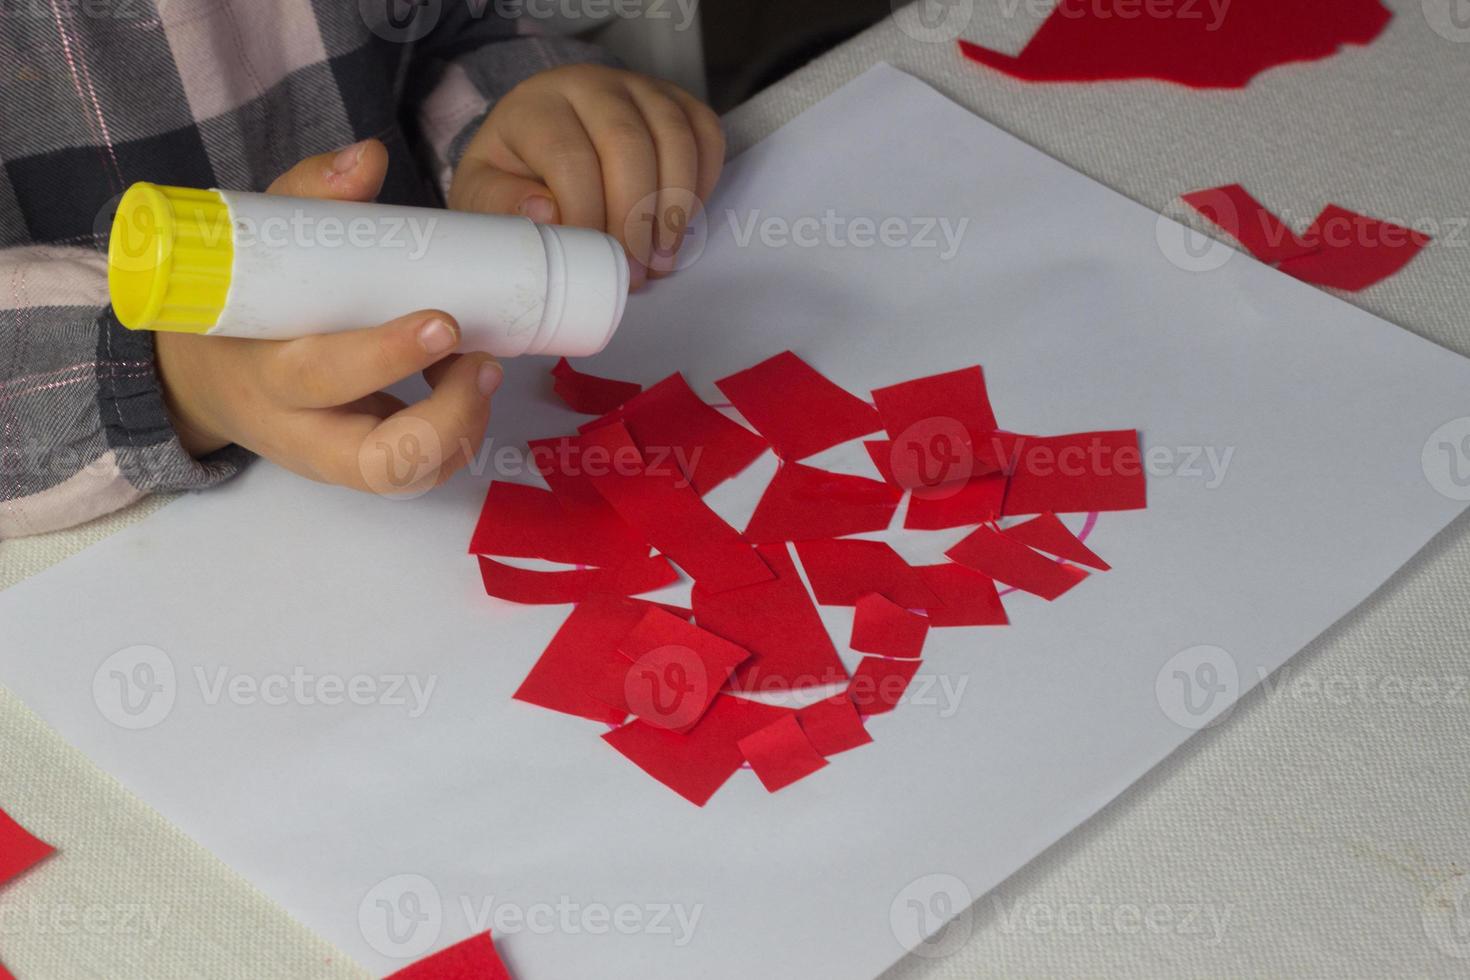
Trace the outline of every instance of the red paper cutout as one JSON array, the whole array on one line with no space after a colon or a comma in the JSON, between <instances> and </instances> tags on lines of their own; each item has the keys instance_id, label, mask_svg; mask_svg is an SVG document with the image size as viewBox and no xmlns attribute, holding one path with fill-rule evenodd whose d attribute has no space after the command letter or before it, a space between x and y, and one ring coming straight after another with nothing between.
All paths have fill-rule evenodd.
<instances>
[{"instance_id":1,"label":"red paper cutout","mask_svg":"<svg viewBox=\"0 0 1470 980\"><path fill-rule=\"evenodd\" d=\"M616 666L626 669L627 659L616 650L619 643L640 621L650 604L616 596L597 595L579 604L574 608L513 696L515 700L609 724L621 724L628 713L612 706L596 694L603 678Z\"/></svg>"},{"instance_id":2,"label":"red paper cutout","mask_svg":"<svg viewBox=\"0 0 1470 980\"><path fill-rule=\"evenodd\" d=\"M634 720L602 736L606 742L655 779L696 805L701 806L743 765L744 756L739 747L739 740L790 713L788 709L720 693L701 720L686 734L676 733Z\"/></svg>"},{"instance_id":3,"label":"red paper cutout","mask_svg":"<svg viewBox=\"0 0 1470 980\"><path fill-rule=\"evenodd\" d=\"M1047 437L997 433L990 438L1007 469L1009 481L1002 511L1004 516L1056 513L1129 510L1146 507L1146 479L1136 429L1072 434Z\"/></svg>"},{"instance_id":4,"label":"red paper cutout","mask_svg":"<svg viewBox=\"0 0 1470 980\"><path fill-rule=\"evenodd\" d=\"M854 606L862 596L876 592L906 608L925 608L938 602L937 598L924 584L921 577L887 543L858 539L798 541L795 546L817 601L823 605Z\"/></svg>"},{"instance_id":5,"label":"red paper cutout","mask_svg":"<svg viewBox=\"0 0 1470 980\"><path fill-rule=\"evenodd\" d=\"M1088 576L1083 570L1056 562L988 527L981 527L945 552L950 559L1006 584L1052 601Z\"/></svg>"},{"instance_id":6,"label":"red paper cutout","mask_svg":"<svg viewBox=\"0 0 1470 980\"><path fill-rule=\"evenodd\" d=\"M630 661L623 675L620 706L626 707L629 713L656 727L685 733L699 721L737 666L751 656L746 650L661 609L652 608L619 643L619 651Z\"/></svg>"},{"instance_id":7,"label":"red paper cutout","mask_svg":"<svg viewBox=\"0 0 1470 980\"><path fill-rule=\"evenodd\" d=\"M4 811L0 809L0 885L6 884L55 852L53 847L31 834Z\"/></svg>"},{"instance_id":8,"label":"red paper cutout","mask_svg":"<svg viewBox=\"0 0 1470 980\"><path fill-rule=\"evenodd\" d=\"M1185 194L1183 200L1238 240L1254 257L1310 284L1349 291L1360 291L1400 271L1433 239L1426 234L1353 212L1334 204L1327 205L1301 237L1291 233L1282 222L1237 184Z\"/></svg>"},{"instance_id":9,"label":"red paper cutout","mask_svg":"<svg viewBox=\"0 0 1470 980\"><path fill-rule=\"evenodd\" d=\"M484 589L488 595L508 601L525 604L553 604L579 602L596 594L633 595L650 591L672 584L680 579L677 572L662 556L652 556L612 567L558 571L540 571L511 566L483 556L478 556Z\"/></svg>"},{"instance_id":10,"label":"red paper cutout","mask_svg":"<svg viewBox=\"0 0 1470 980\"><path fill-rule=\"evenodd\" d=\"M827 448L878 431L882 425L873 407L825 378L788 350L754 366L716 382L718 388L785 461L799 460Z\"/></svg>"},{"instance_id":11,"label":"red paper cutout","mask_svg":"<svg viewBox=\"0 0 1470 980\"><path fill-rule=\"evenodd\" d=\"M906 659L920 658L930 624L926 617L906 610L880 595L874 593L862 597L857 602L850 647L856 651Z\"/></svg>"},{"instance_id":12,"label":"red paper cutout","mask_svg":"<svg viewBox=\"0 0 1470 980\"><path fill-rule=\"evenodd\" d=\"M773 793L825 767L827 763L808 739L795 716L788 714L775 722L744 737L736 743L767 791Z\"/></svg>"},{"instance_id":13,"label":"red paper cutout","mask_svg":"<svg viewBox=\"0 0 1470 980\"><path fill-rule=\"evenodd\" d=\"M386 980L513 980L498 954L489 933L483 933L441 950L390 975Z\"/></svg>"},{"instance_id":14,"label":"red paper cutout","mask_svg":"<svg viewBox=\"0 0 1470 980\"><path fill-rule=\"evenodd\" d=\"M881 482L854 475L833 473L797 463L783 463L766 489L744 533L746 539L755 543L769 543L816 538L831 538L888 528L902 496L901 492Z\"/></svg>"},{"instance_id":15,"label":"red paper cutout","mask_svg":"<svg viewBox=\"0 0 1470 980\"><path fill-rule=\"evenodd\" d=\"M568 562L574 564L608 565L647 555L650 545L619 516L596 489L588 475L590 467L584 458L582 445L576 437L556 438L529 442L530 462L547 482L561 508L565 528L564 539L568 553L565 557L579 556Z\"/></svg>"},{"instance_id":16,"label":"red paper cutout","mask_svg":"<svg viewBox=\"0 0 1470 980\"><path fill-rule=\"evenodd\" d=\"M890 440L886 446L865 444L886 480L908 489L929 488L962 481L997 468L994 462L983 455L986 438L997 427L980 366L921 378L876 390L872 393ZM876 454L884 447L890 455L886 463Z\"/></svg>"},{"instance_id":17,"label":"red paper cutout","mask_svg":"<svg viewBox=\"0 0 1470 980\"><path fill-rule=\"evenodd\" d=\"M701 496L742 471L765 451L766 443L761 437L728 418L699 398L681 374L676 373L631 399L616 413L586 424L578 430L585 435L618 421L624 424L634 443L656 469L678 467Z\"/></svg>"},{"instance_id":18,"label":"red paper cutout","mask_svg":"<svg viewBox=\"0 0 1470 980\"><path fill-rule=\"evenodd\" d=\"M800 709L796 717L809 742L822 756L827 757L873 742L854 703L847 694L843 693L816 702Z\"/></svg>"},{"instance_id":19,"label":"red paper cutout","mask_svg":"<svg viewBox=\"0 0 1470 980\"><path fill-rule=\"evenodd\" d=\"M1345 44L1367 45L1377 38L1393 15L1377 0L1235 0L1217 15L1201 6L1193 15L1154 16L1146 10L1134 10L1135 16L1124 16L1121 10L1090 0L1062 0L1018 56L1010 56L961 40L960 47L966 57L1026 81L1091 81L1149 78L1200 88L1241 88L1262 71L1285 64L1332 57Z\"/></svg>"},{"instance_id":20,"label":"red paper cutout","mask_svg":"<svg viewBox=\"0 0 1470 980\"><path fill-rule=\"evenodd\" d=\"M590 474L591 481L624 521L641 532L648 541L712 593L768 580L774 577L750 545L706 505L675 470L647 466L622 423L612 423L581 436L585 452L595 446L606 450L617 464L602 472Z\"/></svg>"},{"instance_id":21,"label":"red paper cutout","mask_svg":"<svg viewBox=\"0 0 1470 980\"><path fill-rule=\"evenodd\" d=\"M919 566L915 569L925 583L938 597L939 603L926 608L931 627L946 627L1007 625L1009 621L993 580L987 576L958 564L947 563L937 565Z\"/></svg>"},{"instance_id":22,"label":"red paper cutout","mask_svg":"<svg viewBox=\"0 0 1470 980\"><path fill-rule=\"evenodd\" d=\"M1091 550L1054 514L1048 513L1005 529L1001 534L1030 547L1064 559L1104 571L1110 570L1110 566Z\"/></svg>"},{"instance_id":23,"label":"red paper cutout","mask_svg":"<svg viewBox=\"0 0 1470 980\"><path fill-rule=\"evenodd\" d=\"M553 390L574 412L590 415L602 415L613 411L631 398L639 394L642 389L639 384L600 377L579 372L572 368L565 356L549 371L554 379Z\"/></svg>"},{"instance_id":24,"label":"red paper cutout","mask_svg":"<svg viewBox=\"0 0 1470 980\"><path fill-rule=\"evenodd\" d=\"M775 576L774 580L713 594L696 583L691 594L697 624L749 651L752 656L734 672L733 685L739 691L773 693L803 689L846 680L848 674L784 544L758 546L757 551Z\"/></svg>"},{"instance_id":25,"label":"red paper cutout","mask_svg":"<svg viewBox=\"0 0 1470 980\"><path fill-rule=\"evenodd\" d=\"M990 473L982 476L974 477L964 483L912 491L904 522L905 529L933 530L967 526L994 520L1000 516L1007 491L1008 478L1002 473Z\"/></svg>"},{"instance_id":26,"label":"red paper cutout","mask_svg":"<svg viewBox=\"0 0 1470 980\"><path fill-rule=\"evenodd\" d=\"M889 712L896 707L921 664L919 660L900 660L874 656L864 656L854 672L847 693L859 713L865 716Z\"/></svg>"}]
</instances>

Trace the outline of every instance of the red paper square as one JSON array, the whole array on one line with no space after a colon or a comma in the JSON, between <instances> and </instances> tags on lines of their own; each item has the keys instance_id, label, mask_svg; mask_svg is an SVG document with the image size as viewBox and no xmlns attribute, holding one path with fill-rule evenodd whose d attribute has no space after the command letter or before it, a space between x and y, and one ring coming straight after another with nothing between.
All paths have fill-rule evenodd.
<instances>
[{"instance_id":1,"label":"red paper square","mask_svg":"<svg viewBox=\"0 0 1470 980\"><path fill-rule=\"evenodd\" d=\"M595 695L603 679L613 667L626 667L627 660L617 650L618 642L640 622L649 603L614 596L598 595L576 605L513 696L516 700L608 724L620 724L628 713L610 705Z\"/></svg>"},{"instance_id":2,"label":"red paper square","mask_svg":"<svg viewBox=\"0 0 1470 980\"><path fill-rule=\"evenodd\" d=\"M915 567L923 581L938 597L939 602L926 608L931 627L944 627L1008 625L1008 618L993 580L987 576L958 564L947 563Z\"/></svg>"},{"instance_id":3,"label":"red paper square","mask_svg":"<svg viewBox=\"0 0 1470 980\"><path fill-rule=\"evenodd\" d=\"M715 382L719 388L755 429L765 437L782 460L800 460L819 451L879 430L882 425L873 407L825 378L788 350L746 370Z\"/></svg>"},{"instance_id":4,"label":"red paper square","mask_svg":"<svg viewBox=\"0 0 1470 980\"><path fill-rule=\"evenodd\" d=\"M825 758L872 742L854 703L847 693L843 693L816 702L800 709L796 717L812 746Z\"/></svg>"},{"instance_id":5,"label":"red paper square","mask_svg":"<svg viewBox=\"0 0 1470 980\"><path fill-rule=\"evenodd\" d=\"M1046 437L998 433L991 437L999 448L1010 478L1002 511L1007 516L1054 513L1131 510L1146 507L1146 481L1136 429L1083 433Z\"/></svg>"},{"instance_id":6,"label":"red paper square","mask_svg":"<svg viewBox=\"0 0 1470 980\"><path fill-rule=\"evenodd\" d=\"M744 533L746 539L757 544L817 538L832 538L864 532L883 530L889 526L901 498L901 492L881 482L851 475L834 473L797 463L783 463L765 490Z\"/></svg>"},{"instance_id":7,"label":"red paper square","mask_svg":"<svg viewBox=\"0 0 1470 980\"><path fill-rule=\"evenodd\" d=\"M567 359L562 357L550 371L554 381L553 390L572 410L582 414L601 415L613 411L643 390L639 384L600 377L579 372L572 368Z\"/></svg>"},{"instance_id":8,"label":"red paper square","mask_svg":"<svg viewBox=\"0 0 1470 980\"><path fill-rule=\"evenodd\" d=\"M824 605L856 605L860 597L876 591L905 608L921 609L937 603L937 598L924 584L920 576L887 543L858 539L841 539L829 541L799 541L795 546L817 601Z\"/></svg>"},{"instance_id":9,"label":"red paper square","mask_svg":"<svg viewBox=\"0 0 1470 980\"><path fill-rule=\"evenodd\" d=\"M1054 561L989 527L981 527L948 550L945 554L955 561L1003 583L1037 595L1050 601L1061 595L1087 577L1087 573L1081 569Z\"/></svg>"},{"instance_id":10,"label":"red paper square","mask_svg":"<svg viewBox=\"0 0 1470 980\"><path fill-rule=\"evenodd\" d=\"M511 980L511 976L498 955L489 933L484 933L458 943L420 960L389 976L386 980Z\"/></svg>"},{"instance_id":11,"label":"red paper square","mask_svg":"<svg viewBox=\"0 0 1470 980\"><path fill-rule=\"evenodd\" d=\"M905 659L916 659L920 657L930 624L928 618L903 608L880 595L874 593L862 597L857 601L850 646L855 651Z\"/></svg>"},{"instance_id":12,"label":"red paper square","mask_svg":"<svg viewBox=\"0 0 1470 980\"><path fill-rule=\"evenodd\" d=\"M912 491L904 522L905 529L922 530L933 530L967 526L995 520L1000 516L1007 491L1008 479L1003 473L988 473L957 484L951 484L928 489L916 489Z\"/></svg>"},{"instance_id":13,"label":"red paper square","mask_svg":"<svg viewBox=\"0 0 1470 980\"><path fill-rule=\"evenodd\" d=\"M864 656L854 672L846 695L854 702L859 713L866 716L892 711L900 702L908 686L921 664L919 660L897 660L884 657Z\"/></svg>"},{"instance_id":14,"label":"red paper square","mask_svg":"<svg viewBox=\"0 0 1470 980\"><path fill-rule=\"evenodd\" d=\"M827 763L807 738L794 715L789 714L739 740L738 745L745 758L768 791L774 793L824 767Z\"/></svg>"},{"instance_id":15,"label":"red paper square","mask_svg":"<svg viewBox=\"0 0 1470 980\"><path fill-rule=\"evenodd\" d=\"M751 656L746 650L659 608L650 608L635 627L619 642L618 649L629 662L623 677L620 707L653 726L686 733L699 721L738 665Z\"/></svg>"}]
</instances>

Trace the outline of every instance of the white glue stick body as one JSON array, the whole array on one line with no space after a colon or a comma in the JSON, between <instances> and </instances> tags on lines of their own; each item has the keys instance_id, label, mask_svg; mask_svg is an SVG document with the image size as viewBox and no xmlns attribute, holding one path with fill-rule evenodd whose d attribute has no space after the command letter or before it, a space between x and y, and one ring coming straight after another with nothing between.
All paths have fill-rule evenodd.
<instances>
[{"instance_id":1,"label":"white glue stick body","mask_svg":"<svg viewBox=\"0 0 1470 980\"><path fill-rule=\"evenodd\" d=\"M461 350L485 351L500 357L534 354L586 356L604 349L622 319L630 276L623 249L613 237L587 229L538 225L524 218L214 190L203 191L139 183L123 194L113 223L109 248L109 283L114 311L125 327L263 339L283 339L373 326L420 309L442 309L456 318L462 331Z\"/></svg>"}]
</instances>

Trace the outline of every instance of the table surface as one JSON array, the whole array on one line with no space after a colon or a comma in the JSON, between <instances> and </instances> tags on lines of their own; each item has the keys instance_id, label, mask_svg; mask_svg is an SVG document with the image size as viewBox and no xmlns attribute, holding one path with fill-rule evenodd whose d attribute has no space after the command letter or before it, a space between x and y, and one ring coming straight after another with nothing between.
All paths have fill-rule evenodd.
<instances>
[{"instance_id":1,"label":"table surface","mask_svg":"<svg viewBox=\"0 0 1470 980\"><path fill-rule=\"evenodd\" d=\"M1470 558L1470 519L1461 518L1366 602L1241 702L1227 722L1200 734L1127 792L960 917L969 941L942 958L907 957L887 979L991 976L1464 976L1470 964ZM877 61L888 61L1041 149L1152 208L1181 217L1180 193L1239 181L1300 231L1327 201L1432 231L1437 243L1389 281L1345 298L1451 349L1470 355L1470 27L1452 17L1456 0L1394 0L1395 18L1379 41L1321 62L1269 71L1243 91L1201 92L1164 84L1026 85L962 61L951 41L926 39L890 18L729 114L732 153L758 140ZM73 750L10 694L0 689L0 799L16 818L59 846L62 852L0 894L0 958L21 978L361 977L363 972ZM17 582L167 505L160 497L75 530L0 544L0 588ZM1044 17L1047 5L1003 0L959 0L942 7L938 30L1016 52Z\"/></svg>"}]
</instances>

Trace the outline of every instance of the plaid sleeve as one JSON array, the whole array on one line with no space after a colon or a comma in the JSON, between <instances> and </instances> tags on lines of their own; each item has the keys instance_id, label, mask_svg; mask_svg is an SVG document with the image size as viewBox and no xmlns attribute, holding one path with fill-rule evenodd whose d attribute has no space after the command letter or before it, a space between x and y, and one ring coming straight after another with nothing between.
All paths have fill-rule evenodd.
<instances>
[{"instance_id":1,"label":"plaid sleeve","mask_svg":"<svg viewBox=\"0 0 1470 980\"><path fill-rule=\"evenodd\" d=\"M34 246L0 250L0 464L0 538L18 537L74 525L120 508L151 491L202 488L235 473L248 454L233 448L199 461L189 456L173 433L154 368L152 337L121 328L106 305L105 258L93 249L76 247Z\"/></svg>"},{"instance_id":2,"label":"plaid sleeve","mask_svg":"<svg viewBox=\"0 0 1470 980\"><path fill-rule=\"evenodd\" d=\"M456 5L457 14L446 13L414 50L413 82L406 93L417 119L422 149L442 193L447 194L453 170L493 105L520 82L544 70L567 64L584 63L617 64L616 59L599 47L569 37L537 32L534 20L500 18L486 10L476 17L466 12L470 5Z\"/></svg>"}]
</instances>

